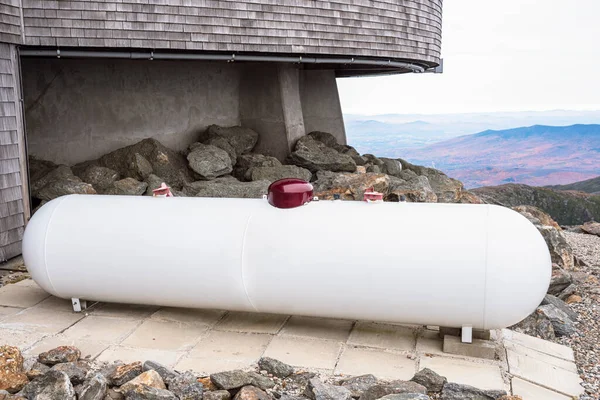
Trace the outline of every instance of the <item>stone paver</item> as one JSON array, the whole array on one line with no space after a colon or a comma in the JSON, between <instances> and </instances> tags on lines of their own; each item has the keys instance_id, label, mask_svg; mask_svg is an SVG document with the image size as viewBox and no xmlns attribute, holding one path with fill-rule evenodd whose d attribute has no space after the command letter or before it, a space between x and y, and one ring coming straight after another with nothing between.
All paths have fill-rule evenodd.
<instances>
[{"instance_id":1,"label":"stone paver","mask_svg":"<svg viewBox=\"0 0 600 400\"><path fill-rule=\"evenodd\" d=\"M439 336L437 331L425 330L422 335L417 338L416 349L420 354L426 356L431 354L436 355L444 355L443 348L443 340Z\"/></svg>"},{"instance_id":2,"label":"stone paver","mask_svg":"<svg viewBox=\"0 0 600 400\"><path fill-rule=\"evenodd\" d=\"M0 344L8 344L19 347L21 351L30 347L45 337L50 334L47 333L36 331L27 332L27 331L9 329L4 328L0 328Z\"/></svg>"},{"instance_id":3,"label":"stone paver","mask_svg":"<svg viewBox=\"0 0 600 400\"><path fill-rule=\"evenodd\" d=\"M532 357L519 355L518 353L513 353L512 359L509 359L509 372L513 375L571 396L577 396L584 392L580 384L581 380L578 374L567 370L557 366Z\"/></svg>"},{"instance_id":4,"label":"stone paver","mask_svg":"<svg viewBox=\"0 0 600 400\"><path fill-rule=\"evenodd\" d=\"M444 336L443 351L444 353L470 357L483 358L493 360L496 358L496 343L486 340L477 339L473 338L471 343L463 343L460 337L446 335Z\"/></svg>"},{"instance_id":5,"label":"stone paver","mask_svg":"<svg viewBox=\"0 0 600 400\"><path fill-rule=\"evenodd\" d=\"M66 330L62 335L73 340L80 339L107 343L108 344L118 344L133 332L141 322L134 320L94 315L93 314L86 317Z\"/></svg>"},{"instance_id":6,"label":"stone paver","mask_svg":"<svg viewBox=\"0 0 600 400\"><path fill-rule=\"evenodd\" d=\"M50 295L38 287L34 287L20 282L16 284L7 285L0 288L0 306L16 307L23 308L31 307L50 296Z\"/></svg>"},{"instance_id":7,"label":"stone paver","mask_svg":"<svg viewBox=\"0 0 600 400\"><path fill-rule=\"evenodd\" d=\"M213 327L218 321L222 319L226 312L221 310L212 310L192 309L176 308L166 307L157 311L151 315L151 319L169 321L173 321L185 323L192 325L203 325L209 327Z\"/></svg>"},{"instance_id":8,"label":"stone paver","mask_svg":"<svg viewBox=\"0 0 600 400\"><path fill-rule=\"evenodd\" d=\"M19 312L23 310L22 308L8 307L0 306L0 322L8 317L18 313Z\"/></svg>"},{"instance_id":9,"label":"stone paver","mask_svg":"<svg viewBox=\"0 0 600 400\"><path fill-rule=\"evenodd\" d=\"M348 344L359 346L373 347L387 349L411 351L415 349L416 342L414 330L404 326L361 321L357 322L348 339Z\"/></svg>"},{"instance_id":10,"label":"stone paver","mask_svg":"<svg viewBox=\"0 0 600 400\"><path fill-rule=\"evenodd\" d=\"M408 380L412 378L416 371L416 361L410 358L405 354L400 354L392 353L377 349L370 349L347 347L343 352L339 360L335 369L335 374L354 375L372 374L380 379L397 380L397 379Z\"/></svg>"},{"instance_id":11,"label":"stone paver","mask_svg":"<svg viewBox=\"0 0 600 400\"><path fill-rule=\"evenodd\" d=\"M10 316L0 323L0 328L19 330L30 332L40 332L50 334L58 333L66 329L84 317L84 315L71 312L50 311L46 309L33 307L25 310L17 314Z\"/></svg>"},{"instance_id":12,"label":"stone paver","mask_svg":"<svg viewBox=\"0 0 600 400\"><path fill-rule=\"evenodd\" d=\"M319 338L324 339L335 340L344 342L347 340L355 321L333 319L292 316L287 322L281 331L281 335L286 335Z\"/></svg>"},{"instance_id":13,"label":"stone paver","mask_svg":"<svg viewBox=\"0 0 600 400\"><path fill-rule=\"evenodd\" d=\"M88 357L92 359L96 357L110 345L106 343L82 339L75 339L71 337L67 337L63 335L51 336L45 338L38 342L24 353L27 355L39 355L39 353L47 351L60 346L77 346L81 352L81 357L84 358Z\"/></svg>"},{"instance_id":14,"label":"stone paver","mask_svg":"<svg viewBox=\"0 0 600 400\"><path fill-rule=\"evenodd\" d=\"M72 305L71 300L63 299L54 296L50 296L45 299L34 306L36 308L41 308L63 312L68 312L72 311Z\"/></svg>"},{"instance_id":15,"label":"stone paver","mask_svg":"<svg viewBox=\"0 0 600 400\"><path fill-rule=\"evenodd\" d=\"M497 364L491 363L485 363L479 360L473 359L472 361L460 359L455 359L435 356L437 357L421 357L420 362L419 369L429 368L441 375L447 377L448 381L457 383L471 385L483 389L497 390L505 387L500 368Z\"/></svg>"},{"instance_id":16,"label":"stone paver","mask_svg":"<svg viewBox=\"0 0 600 400\"><path fill-rule=\"evenodd\" d=\"M263 333L274 334L278 332L286 321L288 316L272 314L263 314L244 312L229 312L215 327L215 329L227 331Z\"/></svg>"},{"instance_id":17,"label":"stone paver","mask_svg":"<svg viewBox=\"0 0 600 400\"><path fill-rule=\"evenodd\" d=\"M244 333L221 331L211 331L205 336L198 343L177 365L177 369L183 370L190 369L201 373L208 374L230 369L243 368L247 367L258 361L272 339L272 335L264 334Z\"/></svg>"},{"instance_id":18,"label":"stone paver","mask_svg":"<svg viewBox=\"0 0 600 400\"><path fill-rule=\"evenodd\" d=\"M120 318L126 318L139 320L149 316L158 310L160 307L141 305L111 303L100 303L93 306L90 310L94 315L105 316Z\"/></svg>"},{"instance_id":19,"label":"stone paver","mask_svg":"<svg viewBox=\"0 0 600 400\"><path fill-rule=\"evenodd\" d=\"M140 347L154 349L178 351L185 351L191 349L200 340L201 336L207 332L208 327L204 325L192 325L185 323L170 321L161 321L149 319L145 321L132 333L122 342L123 345L133 347Z\"/></svg>"},{"instance_id":20,"label":"stone paver","mask_svg":"<svg viewBox=\"0 0 600 400\"><path fill-rule=\"evenodd\" d=\"M512 342L506 341L505 346L509 363L513 365L518 365L522 357L534 358L541 361L561 368L574 373L577 373L577 368L574 363L560 358L551 356L547 354L539 352Z\"/></svg>"},{"instance_id":21,"label":"stone paver","mask_svg":"<svg viewBox=\"0 0 600 400\"><path fill-rule=\"evenodd\" d=\"M541 387L537 385L531 383L518 378L512 378L512 390L514 395L518 395L527 400L572 400L573 398L555 392Z\"/></svg>"},{"instance_id":22,"label":"stone paver","mask_svg":"<svg viewBox=\"0 0 600 400\"><path fill-rule=\"evenodd\" d=\"M179 352L141 348L133 348L117 345L115 346L111 346L102 352L97 359L101 361L112 362L116 360L120 360L124 362L130 362L152 360L172 368L183 355L183 352Z\"/></svg>"},{"instance_id":23,"label":"stone paver","mask_svg":"<svg viewBox=\"0 0 600 400\"><path fill-rule=\"evenodd\" d=\"M265 352L265 356L277 359L285 363L295 366L300 366L317 369L333 370L335 366L342 347L342 342L311 338L276 336L272 341L267 348Z\"/></svg>"},{"instance_id":24,"label":"stone paver","mask_svg":"<svg viewBox=\"0 0 600 400\"><path fill-rule=\"evenodd\" d=\"M572 349L566 346L564 346L520 333L508 330L509 329L502 329L502 335L505 341L507 340L546 354L556 357L559 357L569 361L574 361L574 354Z\"/></svg>"}]
</instances>

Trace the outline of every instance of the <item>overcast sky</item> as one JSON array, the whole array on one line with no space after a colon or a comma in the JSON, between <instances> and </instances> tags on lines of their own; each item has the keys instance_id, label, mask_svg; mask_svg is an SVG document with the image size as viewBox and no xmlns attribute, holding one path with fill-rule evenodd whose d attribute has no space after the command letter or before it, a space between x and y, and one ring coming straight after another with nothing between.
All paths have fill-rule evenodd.
<instances>
[{"instance_id":1,"label":"overcast sky","mask_svg":"<svg viewBox=\"0 0 600 400\"><path fill-rule=\"evenodd\" d=\"M442 50L444 61L444 74L409 74L370 78L347 78L338 80L342 106L345 113L369 114L396 113L443 113L569 109L600 109L600 0L444 0Z\"/></svg>"}]
</instances>

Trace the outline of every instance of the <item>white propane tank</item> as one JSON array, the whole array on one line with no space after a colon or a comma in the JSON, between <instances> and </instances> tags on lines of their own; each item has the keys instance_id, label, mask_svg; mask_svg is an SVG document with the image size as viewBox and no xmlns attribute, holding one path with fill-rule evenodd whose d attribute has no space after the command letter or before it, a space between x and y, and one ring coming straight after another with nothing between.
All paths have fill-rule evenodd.
<instances>
[{"instance_id":1,"label":"white propane tank","mask_svg":"<svg viewBox=\"0 0 600 400\"><path fill-rule=\"evenodd\" d=\"M68 195L51 201L38 210L27 225L23 241L23 254L26 265L34 280L47 292L62 298L181 307L208 308L457 327L468 326L478 329L497 329L515 324L535 310L546 293L551 275L551 259L544 239L526 218L507 208L489 205L403 203L372 203L348 201L321 201L290 209L275 208L263 199L171 198L116 196Z\"/></svg>"}]
</instances>

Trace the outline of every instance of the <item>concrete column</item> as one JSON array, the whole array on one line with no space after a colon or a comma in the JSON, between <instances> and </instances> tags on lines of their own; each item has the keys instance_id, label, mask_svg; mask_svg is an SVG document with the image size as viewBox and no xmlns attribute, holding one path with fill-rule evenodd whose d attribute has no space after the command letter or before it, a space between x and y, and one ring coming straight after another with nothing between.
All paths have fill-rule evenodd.
<instances>
[{"instance_id":1,"label":"concrete column","mask_svg":"<svg viewBox=\"0 0 600 400\"><path fill-rule=\"evenodd\" d=\"M307 133L314 131L323 131L328 132L334 135L340 144L347 144L342 111L339 96L335 74L334 70L306 70L301 72L300 86L300 90L305 129Z\"/></svg>"},{"instance_id":2,"label":"concrete column","mask_svg":"<svg viewBox=\"0 0 600 400\"><path fill-rule=\"evenodd\" d=\"M305 134L300 93L299 72L294 66L260 64L262 65L249 65L244 69L240 85L240 117L241 125L255 130L261 135L255 151L264 154L273 156L282 161L288 156L298 138Z\"/></svg>"}]
</instances>

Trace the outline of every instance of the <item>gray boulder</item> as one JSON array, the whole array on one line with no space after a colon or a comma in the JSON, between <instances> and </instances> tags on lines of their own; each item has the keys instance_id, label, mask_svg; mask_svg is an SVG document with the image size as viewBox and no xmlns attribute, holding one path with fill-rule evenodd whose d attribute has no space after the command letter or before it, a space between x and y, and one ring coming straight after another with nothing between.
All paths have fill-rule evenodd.
<instances>
[{"instance_id":1,"label":"gray boulder","mask_svg":"<svg viewBox=\"0 0 600 400\"><path fill-rule=\"evenodd\" d=\"M128 176L129 176L138 180L142 180L146 179L149 175L153 173L153 168L149 161L145 157L138 153L130 153L127 157L129 172Z\"/></svg>"},{"instance_id":2,"label":"gray boulder","mask_svg":"<svg viewBox=\"0 0 600 400\"><path fill-rule=\"evenodd\" d=\"M233 148L238 156L247 153L251 152L256 145L259 139L259 134L251 129L239 126L227 127L222 127L215 125L211 125L203 135L201 135L200 141L205 142L216 136L219 137L225 138Z\"/></svg>"},{"instance_id":3,"label":"gray boulder","mask_svg":"<svg viewBox=\"0 0 600 400\"><path fill-rule=\"evenodd\" d=\"M187 156L190 168L199 175L202 179L212 179L231 173L233 169L231 159L227 152L215 146L202 144L203 143L196 143L192 146L190 146L190 152Z\"/></svg>"},{"instance_id":4,"label":"gray boulder","mask_svg":"<svg viewBox=\"0 0 600 400\"><path fill-rule=\"evenodd\" d=\"M221 136L213 136L202 143L214 146L226 151L230 158L233 166L235 165L237 160L237 154L235 148L231 145L227 139ZM192 151L194 144L188 150Z\"/></svg>"},{"instance_id":5,"label":"gray boulder","mask_svg":"<svg viewBox=\"0 0 600 400\"><path fill-rule=\"evenodd\" d=\"M496 400L507 394L505 391L489 390L482 390L471 386L452 383L446 383L442 391L441 400Z\"/></svg>"},{"instance_id":6,"label":"gray boulder","mask_svg":"<svg viewBox=\"0 0 600 400\"><path fill-rule=\"evenodd\" d=\"M258 367L263 370L272 375L283 379L289 376L295 372L293 367L278 360L268 357L262 357L258 362Z\"/></svg>"},{"instance_id":7,"label":"gray boulder","mask_svg":"<svg viewBox=\"0 0 600 400\"><path fill-rule=\"evenodd\" d=\"M81 356L81 352L77 347L71 346L59 346L48 351L40 353L38 356L38 361L43 364L48 365L53 365L61 363L74 362L79 360Z\"/></svg>"},{"instance_id":8,"label":"gray boulder","mask_svg":"<svg viewBox=\"0 0 600 400\"><path fill-rule=\"evenodd\" d=\"M106 378L101 374L97 373L92 376L83 383L80 393L78 397L79 400L104 400L108 387L108 382Z\"/></svg>"},{"instance_id":9,"label":"gray boulder","mask_svg":"<svg viewBox=\"0 0 600 400\"><path fill-rule=\"evenodd\" d=\"M50 161L39 159L34 156L29 156L28 160L28 164L30 184L31 185L58 167L58 165Z\"/></svg>"},{"instance_id":10,"label":"gray boulder","mask_svg":"<svg viewBox=\"0 0 600 400\"><path fill-rule=\"evenodd\" d=\"M340 385L350 390L353 398L359 398L366 390L375 385L378 381L376 377L372 374L368 374L345 379L340 381Z\"/></svg>"},{"instance_id":11,"label":"gray boulder","mask_svg":"<svg viewBox=\"0 0 600 400\"><path fill-rule=\"evenodd\" d=\"M338 386L324 383L317 378L313 378L309 380L304 392L305 396L312 400L351 400L352 398L351 391L343 386Z\"/></svg>"},{"instance_id":12,"label":"gray boulder","mask_svg":"<svg viewBox=\"0 0 600 400\"><path fill-rule=\"evenodd\" d=\"M132 178L124 178L124 179L114 182L113 186L105 191L104 194L117 195L141 195L145 193L148 186L147 182L141 182L136 180Z\"/></svg>"},{"instance_id":13,"label":"gray boulder","mask_svg":"<svg viewBox=\"0 0 600 400\"><path fill-rule=\"evenodd\" d=\"M600 223L598 222L593 221L589 221L585 223L580 227L583 232L587 234L599 236L600 238Z\"/></svg>"},{"instance_id":14,"label":"gray boulder","mask_svg":"<svg viewBox=\"0 0 600 400\"><path fill-rule=\"evenodd\" d=\"M75 400L76 396L75 391L67 374L61 371L51 370L26 385L19 394L30 400L43 400L50 399Z\"/></svg>"},{"instance_id":15,"label":"gray boulder","mask_svg":"<svg viewBox=\"0 0 600 400\"><path fill-rule=\"evenodd\" d=\"M337 140L331 133L319 131L312 131L314 132L310 132L307 136L322 143L326 146L334 149L338 146L338 142Z\"/></svg>"},{"instance_id":16,"label":"gray boulder","mask_svg":"<svg viewBox=\"0 0 600 400\"><path fill-rule=\"evenodd\" d=\"M225 390L217 390L213 391L205 392L203 396L203 400L229 400L231 399L231 395L229 391Z\"/></svg>"},{"instance_id":17,"label":"gray boulder","mask_svg":"<svg viewBox=\"0 0 600 400\"><path fill-rule=\"evenodd\" d=\"M109 168L103 167L96 165L90 165L76 175L85 182L91 184L97 192L101 192L107 189L113 185L113 183L119 179L119 173ZM76 173L78 171L73 171Z\"/></svg>"},{"instance_id":18,"label":"gray boulder","mask_svg":"<svg viewBox=\"0 0 600 400\"><path fill-rule=\"evenodd\" d=\"M387 384L380 384L372 386L361 395L360 400L376 400L388 395L395 394L411 393L422 394L426 394L428 390L424 386L412 381L399 381L394 381Z\"/></svg>"},{"instance_id":19,"label":"gray boulder","mask_svg":"<svg viewBox=\"0 0 600 400\"><path fill-rule=\"evenodd\" d=\"M547 293L557 296L560 296L567 288L573 284L573 279L572 275L568 272L561 268L556 268L558 269L553 270L551 279L549 287Z\"/></svg>"},{"instance_id":20,"label":"gray boulder","mask_svg":"<svg viewBox=\"0 0 600 400\"><path fill-rule=\"evenodd\" d=\"M424 368L417 373L411 380L425 387L428 392L441 392L444 386L447 382L447 379L428 368Z\"/></svg>"},{"instance_id":21,"label":"gray boulder","mask_svg":"<svg viewBox=\"0 0 600 400\"><path fill-rule=\"evenodd\" d=\"M388 158L383 158L383 157L379 159L383 162L383 165L382 172L393 176L400 177L400 173L402 172L402 165L399 160Z\"/></svg>"},{"instance_id":22,"label":"gray boulder","mask_svg":"<svg viewBox=\"0 0 600 400\"><path fill-rule=\"evenodd\" d=\"M221 179L223 180L205 181L198 181L185 188L194 188L187 190L189 194L191 189L196 193L187 195L201 197L235 198L260 198L267 193L270 182L268 181L240 182L234 179Z\"/></svg>"},{"instance_id":23,"label":"gray boulder","mask_svg":"<svg viewBox=\"0 0 600 400\"><path fill-rule=\"evenodd\" d=\"M277 167L282 165L280 161L273 157L267 156L260 154L243 154L245 155L238 156L236 165L234 169L233 174L237 179L247 181L251 180L251 173L253 168L258 167Z\"/></svg>"},{"instance_id":24,"label":"gray boulder","mask_svg":"<svg viewBox=\"0 0 600 400\"><path fill-rule=\"evenodd\" d=\"M334 147L335 150L342 154L345 154L349 156L354 160L356 164L360 166L364 166L366 163L365 159L362 157L354 147L347 145L339 145L339 144Z\"/></svg>"},{"instance_id":25,"label":"gray boulder","mask_svg":"<svg viewBox=\"0 0 600 400\"><path fill-rule=\"evenodd\" d=\"M552 304L549 304L538 307L538 311L549 319L553 327L554 331L557 336L570 336L576 332L574 321L570 319L568 315L564 312Z\"/></svg>"},{"instance_id":26,"label":"gray boulder","mask_svg":"<svg viewBox=\"0 0 600 400\"><path fill-rule=\"evenodd\" d=\"M320 141L314 139L310 136L304 136L298 140L295 146L295 150L289 155L288 160L289 164L296 165L307 169L314 173L318 171L351 172L356 172L356 163L349 155L340 153L336 150L327 146Z\"/></svg>"},{"instance_id":27,"label":"gray boulder","mask_svg":"<svg viewBox=\"0 0 600 400\"><path fill-rule=\"evenodd\" d=\"M188 163L183 155L166 147L154 139L145 139L135 144L124 147L107 154L94 161L78 164L75 168L87 167L87 165L93 164L109 168L114 170L124 177L131 177L135 179L142 179L139 175L140 171L131 169L131 161L135 158L135 154L138 154L148 161L152 168L152 173L163 178L177 189L179 189L187 182L193 181L191 172L188 167Z\"/></svg>"},{"instance_id":28,"label":"gray boulder","mask_svg":"<svg viewBox=\"0 0 600 400\"><path fill-rule=\"evenodd\" d=\"M151 370L155 371L160 375L164 382L168 382L172 379L177 378L179 374L165 366L159 363L154 361L148 360L143 363L142 368L144 372Z\"/></svg>"},{"instance_id":29,"label":"gray boulder","mask_svg":"<svg viewBox=\"0 0 600 400\"><path fill-rule=\"evenodd\" d=\"M75 385L83 382L90 368L89 364L84 361L76 361L72 362L57 364L52 367L52 370L61 371L66 373L70 380L73 385Z\"/></svg>"},{"instance_id":30,"label":"gray boulder","mask_svg":"<svg viewBox=\"0 0 600 400\"><path fill-rule=\"evenodd\" d=\"M292 165L281 165L283 166L267 167L256 167L251 170L250 177L251 181L265 180L272 182L285 178L295 178L310 181L312 175L310 171L304 168Z\"/></svg>"},{"instance_id":31,"label":"gray boulder","mask_svg":"<svg viewBox=\"0 0 600 400\"><path fill-rule=\"evenodd\" d=\"M546 294L541 304L544 305L551 304L563 312L573 321L577 321L579 315L575 311L571 309L567 303L560 299L555 296L548 294Z\"/></svg>"},{"instance_id":32,"label":"gray boulder","mask_svg":"<svg viewBox=\"0 0 600 400\"><path fill-rule=\"evenodd\" d=\"M202 400L204 391L202 383L198 382L193 374L187 373L181 374L167 379L168 389L176 395L181 400Z\"/></svg>"},{"instance_id":33,"label":"gray boulder","mask_svg":"<svg viewBox=\"0 0 600 400\"><path fill-rule=\"evenodd\" d=\"M178 398L175 394L168 390L164 389L155 388L147 385L141 384L134 387L130 388L123 393L125 400L178 400Z\"/></svg>"},{"instance_id":34,"label":"gray boulder","mask_svg":"<svg viewBox=\"0 0 600 400\"><path fill-rule=\"evenodd\" d=\"M399 177L390 176L390 183L388 192L386 196L386 201L401 201L402 198L409 202L428 202L432 203L437 202L437 196L431 187L427 178L423 176L417 176L413 171L402 171L398 174Z\"/></svg>"},{"instance_id":35,"label":"gray boulder","mask_svg":"<svg viewBox=\"0 0 600 400\"><path fill-rule=\"evenodd\" d=\"M368 173L362 174L337 173L326 171L319 171L317 174L317 180L313 183L314 191L314 195L319 197L322 200L328 200L333 199L335 195L339 195L342 200L363 200L364 192L369 188L373 187L376 191L387 194L390 186L390 176L383 174Z\"/></svg>"},{"instance_id":36,"label":"gray boulder","mask_svg":"<svg viewBox=\"0 0 600 400\"><path fill-rule=\"evenodd\" d=\"M241 370L234 370L211 374L210 376L210 380L217 388L227 390L237 389L252 384L253 378L247 373Z\"/></svg>"},{"instance_id":37,"label":"gray boulder","mask_svg":"<svg viewBox=\"0 0 600 400\"><path fill-rule=\"evenodd\" d=\"M553 326L549 319L542 313L537 310L531 314L517 324L509 328L515 331L546 340L554 340L556 337Z\"/></svg>"},{"instance_id":38,"label":"gray boulder","mask_svg":"<svg viewBox=\"0 0 600 400\"><path fill-rule=\"evenodd\" d=\"M256 387L252 386L245 386L234 396L234 400L272 400L272 397L262 390Z\"/></svg>"},{"instance_id":39,"label":"gray boulder","mask_svg":"<svg viewBox=\"0 0 600 400\"><path fill-rule=\"evenodd\" d=\"M67 166L61 165L56 168L37 180L31 182L32 197L42 200L49 201L60 196L72 194L96 194L96 191L91 184L83 182L80 178L73 174L72 170Z\"/></svg>"},{"instance_id":40,"label":"gray boulder","mask_svg":"<svg viewBox=\"0 0 600 400\"><path fill-rule=\"evenodd\" d=\"M393 394L382 397L380 400L431 400L431 398L427 395L419 393L404 393L400 394Z\"/></svg>"},{"instance_id":41,"label":"gray boulder","mask_svg":"<svg viewBox=\"0 0 600 400\"><path fill-rule=\"evenodd\" d=\"M438 170L421 166L414 165L402 159L398 159L401 163L403 169L407 169L413 171L418 175L427 177L430 184L440 203L455 203L460 202L464 188L462 183L455 179L450 178L445 174Z\"/></svg>"}]
</instances>

